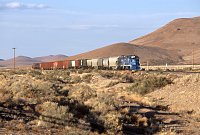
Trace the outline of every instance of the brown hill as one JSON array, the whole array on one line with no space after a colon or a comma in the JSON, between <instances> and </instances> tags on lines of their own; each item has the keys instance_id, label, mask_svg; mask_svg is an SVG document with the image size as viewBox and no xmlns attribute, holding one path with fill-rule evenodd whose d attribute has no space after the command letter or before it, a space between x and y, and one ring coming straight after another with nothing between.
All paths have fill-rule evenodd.
<instances>
[{"instance_id":1,"label":"brown hill","mask_svg":"<svg viewBox=\"0 0 200 135\"><path fill-rule=\"evenodd\" d=\"M51 61L62 60L67 58L67 56L63 55L49 55L51 56L47 56L32 58L24 56L20 56L16 57L16 66L29 66L33 64L33 63L44 62ZM13 59L7 59L9 60L0 61L0 65L4 67L12 67L13 65Z\"/></svg>"},{"instance_id":2,"label":"brown hill","mask_svg":"<svg viewBox=\"0 0 200 135\"><path fill-rule=\"evenodd\" d=\"M101 48L88 52L80 54L73 56L67 58L70 59L79 59L84 58L88 59L95 58L107 57L114 56L125 55L132 54L140 56L142 64L148 61L152 62L155 64L175 63L181 61L181 58L180 58L172 51L167 50L156 47L152 47L136 45L131 44L127 43L118 43L116 44L112 44L112 45Z\"/></svg>"},{"instance_id":3,"label":"brown hill","mask_svg":"<svg viewBox=\"0 0 200 135\"><path fill-rule=\"evenodd\" d=\"M38 61L37 61L29 57L23 56L19 56L17 57L16 58L16 66L20 66L31 65L33 63L40 62ZM13 66L13 59L10 59L2 61L1 60L0 65L7 67L9 67Z\"/></svg>"},{"instance_id":4,"label":"brown hill","mask_svg":"<svg viewBox=\"0 0 200 135\"><path fill-rule=\"evenodd\" d=\"M129 43L134 44L146 46L159 47L165 49L171 50L175 50L179 56L180 54L187 64L191 64L193 53L193 48L194 50L194 56L196 63L200 63L200 17L196 17L194 18L183 18L177 19L171 22L157 30L147 35L129 42Z\"/></svg>"},{"instance_id":5,"label":"brown hill","mask_svg":"<svg viewBox=\"0 0 200 135\"><path fill-rule=\"evenodd\" d=\"M50 61L56 61L65 59L68 57L65 55L60 55L62 54L58 55L52 55L39 57L35 57L34 60L39 61L45 62Z\"/></svg>"}]
</instances>

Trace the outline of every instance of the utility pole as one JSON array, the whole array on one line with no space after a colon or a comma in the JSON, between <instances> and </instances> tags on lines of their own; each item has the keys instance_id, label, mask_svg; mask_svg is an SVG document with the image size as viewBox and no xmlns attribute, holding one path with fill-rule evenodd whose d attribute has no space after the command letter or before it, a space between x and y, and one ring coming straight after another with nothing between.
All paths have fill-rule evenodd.
<instances>
[{"instance_id":1,"label":"utility pole","mask_svg":"<svg viewBox=\"0 0 200 135\"><path fill-rule=\"evenodd\" d=\"M147 60L147 71L149 71L149 62Z\"/></svg>"},{"instance_id":2,"label":"utility pole","mask_svg":"<svg viewBox=\"0 0 200 135\"><path fill-rule=\"evenodd\" d=\"M192 53L192 66L194 70L194 48L193 46Z\"/></svg>"},{"instance_id":3,"label":"utility pole","mask_svg":"<svg viewBox=\"0 0 200 135\"><path fill-rule=\"evenodd\" d=\"M16 65L15 52L16 48L12 48L14 53L13 64L13 69L15 70Z\"/></svg>"}]
</instances>

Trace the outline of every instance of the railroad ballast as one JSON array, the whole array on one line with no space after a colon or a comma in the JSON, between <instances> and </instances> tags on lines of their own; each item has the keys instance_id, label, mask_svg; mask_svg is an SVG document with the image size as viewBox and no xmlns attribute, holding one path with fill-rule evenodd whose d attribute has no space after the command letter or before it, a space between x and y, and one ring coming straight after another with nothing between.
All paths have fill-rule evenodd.
<instances>
[{"instance_id":1,"label":"railroad ballast","mask_svg":"<svg viewBox=\"0 0 200 135\"><path fill-rule=\"evenodd\" d=\"M71 60L67 60L50 62L34 63L32 66L33 69L52 70L55 69L68 69L73 68L77 69L82 68L87 68L104 69L108 69L125 70L140 70L140 64L139 57L135 55L121 55L123 56L108 57L104 58L92 59L87 59Z\"/></svg>"}]
</instances>

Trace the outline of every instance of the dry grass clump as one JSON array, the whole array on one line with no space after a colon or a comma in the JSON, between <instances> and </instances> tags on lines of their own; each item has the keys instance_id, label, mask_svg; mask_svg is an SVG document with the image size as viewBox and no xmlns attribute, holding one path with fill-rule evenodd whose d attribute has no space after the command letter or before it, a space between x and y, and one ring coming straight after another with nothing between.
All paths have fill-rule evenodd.
<instances>
[{"instance_id":1,"label":"dry grass clump","mask_svg":"<svg viewBox=\"0 0 200 135\"><path fill-rule=\"evenodd\" d=\"M121 117L122 122L126 124L133 124L134 126L141 127L147 127L148 125L148 119L147 118L142 116L143 115L135 114L128 113L124 115Z\"/></svg>"},{"instance_id":2,"label":"dry grass clump","mask_svg":"<svg viewBox=\"0 0 200 135\"><path fill-rule=\"evenodd\" d=\"M14 70L9 70L9 74L12 75L23 75L27 74L27 70L21 69L18 69Z\"/></svg>"},{"instance_id":3,"label":"dry grass clump","mask_svg":"<svg viewBox=\"0 0 200 135\"><path fill-rule=\"evenodd\" d=\"M78 85L74 86L70 91L69 89L69 98L75 99L79 101L83 101L83 102L88 100L88 99L96 97L96 91L91 88L90 86L86 85Z\"/></svg>"},{"instance_id":4,"label":"dry grass clump","mask_svg":"<svg viewBox=\"0 0 200 135\"><path fill-rule=\"evenodd\" d=\"M134 79L132 75L127 74L123 74L121 77L121 82L126 83L133 83L134 81Z\"/></svg>"},{"instance_id":5,"label":"dry grass clump","mask_svg":"<svg viewBox=\"0 0 200 135\"><path fill-rule=\"evenodd\" d=\"M79 74L83 74L84 73L84 69L78 69L77 72Z\"/></svg>"},{"instance_id":6,"label":"dry grass clump","mask_svg":"<svg viewBox=\"0 0 200 135\"><path fill-rule=\"evenodd\" d=\"M12 100L13 94L12 93L5 89L0 89L0 95L1 99L0 97L0 102L3 103L8 102L11 98Z\"/></svg>"},{"instance_id":7,"label":"dry grass clump","mask_svg":"<svg viewBox=\"0 0 200 135\"><path fill-rule=\"evenodd\" d=\"M12 92L14 96L14 98L19 99L23 99L32 103L32 102L36 103L49 98L53 97L55 95L55 91L52 88L52 84L48 82L36 81L31 81L28 79L24 79L24 80L13 82L11 86L9 87L8 87Z\"/></svg>"},{"instance_id":8,"label":"dry grass clump","mask_svg":"<svg viewBox=\"0 0 200 135\"><path fill-rule=\"evenodd\" d=\"M91 83L90 82L92 79L93 75L91 74L86 74L82 76L82 80L87 83Z\"/></svg>"},{"instance_id":9,"label":"dry grass clump","mask_svg":"<svg viewBox=\"0 0 200 135\"><path fill-rule=\"evenodd\" d=\"M44 76L41 78L47 81L52 81L53 82L57 81L66 82L66 83L70 82L71 79L70 72L65 70L54 70L50 71L43 71Z\"/></svg>"},{"instance_id":10,"label":"dry grass clump","mask_svg":"<svg viewBox=\"0 0 200 135\"><path fill-rule=\"evenodd\" d=\"M106 84L106 88L108 88L116 85L120 83L119 81L111 81L107 86Z\"/></svg>"},{"instance_id":11,"label":"dry grass clump","mask_svg":"<svg viewBox=\"0 0 200 135\"><path fill-rule=\"evenodd\" d=\"M77 75L72 77L71 78L71 83L76 83L74 84L78 83L81 83L82 81L81 77Z\"/></svg>"},{"instance_id":12,"label":"dry grass clump","mask_svg":"<svg viewBox=\"0 0 200 135\"><path fill-rule=\"evenodd\" d=\"M128 89L126 90L130 91L143 95L151 92L158 88L160 88L172 83L173 82L169 79L165 77L148 77L142 80L138 80L135 82L134 82L132 86L128 87Z\"/></svg>"},{"instance_id":13,"label":"dry grass clump","mask_svg":"<svg viewBox=\"0 0 200 135\"><path fill-rule=\"evenodd\" d=\"M38 79L42 79L43 78L43 74L42 74L41 70L30 70L27 74Z\"/></svg>"},{"instance_id":14,"label":"dry grass clump","mask_svg":"<svg viewBox=\"0 0 200 135\"><path fill-rule=\"evenodd\" d=\"M109 71L99 71L99 74L103 77L109 79L113 78L115 75L113 72Z\"/></svg>"},{"instance_id":15,"label":"dry grass clump","mask_svg":"<svg viewBox=\"0 0 200 135\"><path fill-rule=\"evenodd\" d=\"M73 113L72 115L69 111L69 107L67 106L61 106L57 104L59 103L51 102L46 102L42 103L43 104L37 106L37 111L41 114L39 118L39 120L42 120L44 122L48 122L57 124L62 125L66 124L66 122L69 122L73 117ZM41 122L38 123L41 124ZM42 126L44 126L43 124Z\"/></svg>"}]
</instances>

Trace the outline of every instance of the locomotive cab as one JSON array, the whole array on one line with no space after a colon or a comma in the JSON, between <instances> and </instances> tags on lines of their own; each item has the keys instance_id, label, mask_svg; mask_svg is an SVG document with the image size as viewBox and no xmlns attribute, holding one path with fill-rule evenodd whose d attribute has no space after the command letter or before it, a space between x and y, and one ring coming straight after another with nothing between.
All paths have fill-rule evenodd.
<instances>
[{"instance_id":1,"label":"locomotive cab","mask_svg":"<svg viewBox=\"0 0 200 135\"><path fill-rule=\"evenodd\" d=\"M140 70L140 66L139 57L134 55L130 55L126 56L121 56L120 61L120 67L121 69L136 70Z\"/></svg>"}]
</instances>

